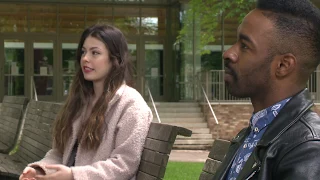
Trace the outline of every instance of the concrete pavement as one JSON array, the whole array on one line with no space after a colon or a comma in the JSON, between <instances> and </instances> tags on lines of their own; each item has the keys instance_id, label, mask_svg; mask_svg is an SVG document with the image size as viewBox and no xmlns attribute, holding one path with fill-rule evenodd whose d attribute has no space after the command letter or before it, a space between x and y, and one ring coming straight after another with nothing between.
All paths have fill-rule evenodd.
<instances>
[{"instance_id":1,"label":"concrete pavement","mask_svg":"<svg viewBox=\"0 0 320 180\"><path fill-rule=\"evenodd\" d=\"M205 162L207 158L210 151L198 150L172 150L169 157L169 161L189 162Z\"/></svg>"}]
</instances>

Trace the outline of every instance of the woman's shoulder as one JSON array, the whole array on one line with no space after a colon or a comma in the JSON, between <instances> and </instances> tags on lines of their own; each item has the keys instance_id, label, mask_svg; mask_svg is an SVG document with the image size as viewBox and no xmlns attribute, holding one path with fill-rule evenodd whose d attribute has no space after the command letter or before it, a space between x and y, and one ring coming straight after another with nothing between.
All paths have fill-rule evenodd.
<instances>
[{"instance_id":1,"label":"woman's shoulder","mask_svg":"<svg viewBox=\"0 0 320 180\"><path fill-rule=\"evenodd\" d=\"M131 102L146 103L144 99L140 93L135 89L127 85L125 85L123 92L121 96L121 99L126 101Z\"/></svg>"},{"instance_id":2,"label":"woman's shoulder","mask_svg":"<svg viewBox=\"0 0 320 180\"><path fill-rule=\"evenodd\" d=\"M117 108L123 109L130 110L130 112L138 113L138 112L142 113L151 112L150 108L144 99L139 92L135 89L126 85L123 87L121 95L117 104Z\"/></svg>"}]
</instances>

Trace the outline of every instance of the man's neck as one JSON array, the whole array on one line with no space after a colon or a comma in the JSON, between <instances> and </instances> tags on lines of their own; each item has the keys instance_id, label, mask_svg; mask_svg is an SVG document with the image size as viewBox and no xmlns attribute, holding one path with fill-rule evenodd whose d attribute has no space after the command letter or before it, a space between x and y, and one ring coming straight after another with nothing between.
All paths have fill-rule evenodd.
<instances>
[{"instance_id":1,"label":"man's neck","mask_svg":"<svg viewBox=\"0 0 320 180\"><path fill-rule=\"evenodd\" d=\"M298 90L292 91L291 89L291 92L287 91L288 92L279 90L277 92L273 92L271 93L253 97L251 97L251 100L254 111L254 113L258 112L271 106L275 104L280 101L293 96L302 90L303 90L303 88Z\"/></svg>"}]
</instances>

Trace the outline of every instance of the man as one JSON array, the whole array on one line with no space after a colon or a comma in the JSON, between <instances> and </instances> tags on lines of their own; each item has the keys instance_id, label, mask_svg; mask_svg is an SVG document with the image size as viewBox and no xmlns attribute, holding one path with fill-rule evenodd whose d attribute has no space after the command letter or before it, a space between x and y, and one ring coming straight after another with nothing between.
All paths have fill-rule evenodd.
<instances>
[{"instance_id":1,"label":"man","mask_svg":"<svg viewBox=\"0 0 320 180\"><path fill-rule=\"evenodd\" d=\"M308 0L258 0L256 8L247 15L239 26L237 34L238 38L236 43L224 53L223 57L225 61L225 80L226 86L231 94L237 97L250 97L254 111L249 127L242 130L232 141L225 158L216 173L214 179L240 180L247 179L272 180L285 180L289 179L300 180L313 180L320 179L320 117L310 109L313 105L307 89L305 89L307 80L318 65L320 60L320 11Z\"/></svg>"}]
</instances>

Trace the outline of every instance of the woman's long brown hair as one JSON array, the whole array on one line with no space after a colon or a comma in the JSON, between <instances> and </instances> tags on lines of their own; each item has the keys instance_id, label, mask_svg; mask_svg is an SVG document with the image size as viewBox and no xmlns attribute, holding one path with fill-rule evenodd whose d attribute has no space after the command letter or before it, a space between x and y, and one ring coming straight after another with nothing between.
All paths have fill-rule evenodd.
<instances>
[{"instance_id":1,"label":"woman's long brown hair","mask_svg":"<svg viewBox=\"0 0 320 180\"><path fill-rule=\"evenodd\" d=\"M107 109L108 104L124 81L128 82L132 82L132 65L128 57L128 49L127 42L122 32L118 29L109 25L99 25L97 24L86 29L83 31L77 50L77 60L78 66L76 76L74 77L72 85L64 106L55 121L53 128L53 142L58 151L62 153L67 145L69 139L72 135L72 125L75 120L80 117L83 111L85 111L84 107L88 104L90 98L93 94L93 83L84 79L84 76L80 64L82 47L85 40L89 36L97 38L104 43L109 53L109 58L112 64L112 67L109 72L104 84L104 89L102 94L94 106L88 120L83 123L80 130L82 134L78 134L78 140L85 149L96 149L99 145L101 141L102 128L105 123L104 115Z\"/></svg>"}]
</instances>

